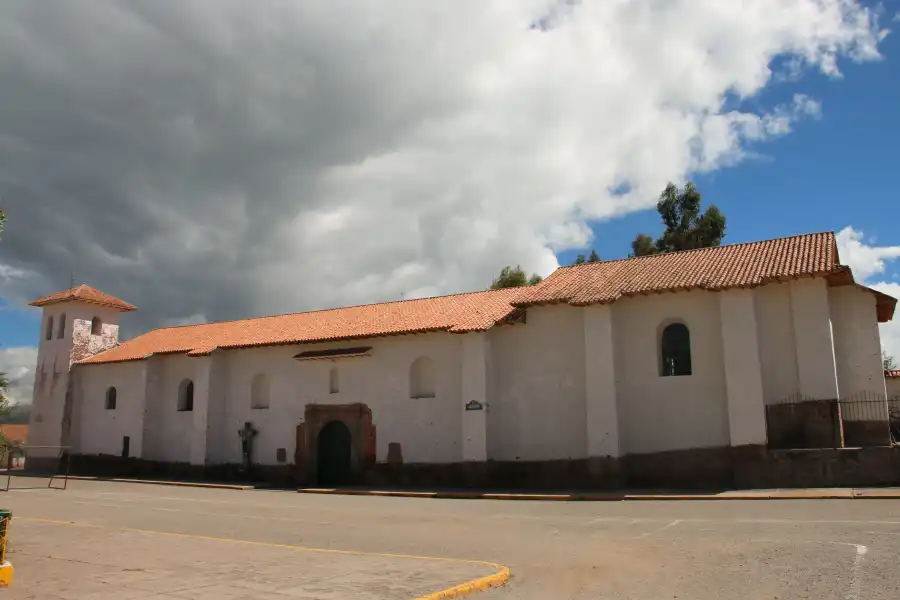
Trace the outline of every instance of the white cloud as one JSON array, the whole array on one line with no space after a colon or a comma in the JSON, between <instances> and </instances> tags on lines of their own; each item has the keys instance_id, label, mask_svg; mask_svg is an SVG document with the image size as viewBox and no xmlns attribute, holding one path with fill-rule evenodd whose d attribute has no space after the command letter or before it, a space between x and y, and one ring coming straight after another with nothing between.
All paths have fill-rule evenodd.
<instances>
[{"instance_id":1,"label":"white cloud","mask_svg":"<svg viewBox=\"0 0 900 600\"><path fill-rule=\"evenodd\" d=\"M123 324L141 329L200 316L214 320L483 288L506 263L546 274L557 266L556 252L589 244L588 222L651 207L666 182L735 163L747 156L747 145L789 133L797 120L820 115L818 102L799 93L789 105L725 111L725 97L753 98L774 82L773 59L789 60L792 75L814 68L837 77L839 60L874 60L883 34L870 11L854 0L615 0L588 2L537 0L268 1L252 8L245 0L135 0L99 3L10 0L0 5L0 90L0 194L10 219L1 248L3 265L41 275L4 281L3 299L15 303L54 291L74 270L76 277L140 306Z\"/></svg>"},{"instance_id":2,"label":"white cloud","mask_svg":"<svg viewBox=\"0 0 900 600\"><path fill-rule=\"evenodd\" d=\"M14 403L31 403L34 383L38 349L34 347L13 347L9 348L0 348L0 372L5 372L10 383L7 393L8 398Z\"/></svg>"},{"instance_id":3,"label":"white cloud","mask_svg":"<svg viewBox=\"0 0 900 600\"><path fill-rule=\"evenodd\" d=\"M878 246L867 244L862 232L847 226L837 234L838 250L842 263L850 266L857 281L867 286L894 297L900 299L900 282L873 280L873 276L883 274L886 266L885 262L900 258L900 246ZM879 325L882 347L895 358L900 359L900 307L898 309L893 320Z\"/></svg>"},{"instance_id":4,"label":"white cloud","mask_svg":"<svg viewBox=\"0 0 900 600\"><path fill-rule=\"evenodd\" d=\"M900 258L900 246L876 246L867 244L862 232L848 226L837 233L837 241L842 262L851 267L856 278L861 281L869 281L872 276L883 273L885 268L885 261Z\"/></svg>"}]
</instances>

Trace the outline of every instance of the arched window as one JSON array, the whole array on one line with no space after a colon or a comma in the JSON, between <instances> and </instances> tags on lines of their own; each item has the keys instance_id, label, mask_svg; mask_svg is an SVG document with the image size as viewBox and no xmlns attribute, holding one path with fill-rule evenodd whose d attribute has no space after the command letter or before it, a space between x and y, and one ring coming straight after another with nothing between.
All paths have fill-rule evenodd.
<instances>
[{"instance_id":1,"label":"arched window","mask_svg":"<svg viewBox=\"0 0 900 600\"><path fill-rule=\"evenodd\" d=\"M329 372L329 394L335 394L339 392L339 385L338 372L337 367L332 367Z\"/></svg>"},{"instance_id":2,"label":"arched window","mask_svg":"<svg viewBox=\"0 0 900 600\"><path fill-rule=\"evenodd\" d=\"M105 399L105 408L108 410L115 410L116 408L117 392L116 388L111 386L107 389Z\"/></svg>"},{"instance_id":3,"label":"arched window","mask_svg":"<svg viewBox=\"0 0 900 600\"><path fill-rule=\"evenodd\" d=\"M178 393L178 403L177 407L178 411L193 411L194 391L194 385L192 381L187 378L180 383Z\"/></svg>"},{"instance_id":4,"label":"arched window","mask_svg":"<svg viewBox=\"0 0 900 600\"><path fill-rule=\"evenodd\" d=\"M684 323L673 323L665 327L662 333L660 345L661 362L660 371L660 376L683 376L692 374L690 332Z\"/></svg>"},{"instance_id":5,"label":"arched window","mask_svg":"<svg viewBox=\"0 0 900 600\"><path fill-rule=\"evenodd\" d=\"M46 340L51 340L53 332L53 316L49 316L47 321L45 337Z\"/></svg>"},{"instance_id":6,"label":"arched window","mask_svg":"<svg viewBox=\"0 0 900 600\"><path fill-rule=\"evenodd\" d=\"M410 368L410 398L431 398L435 397L435 369L433 361L427 357L418 357L412 364Z\"/></svg>"},{"instance_id":7,"label":"arched window","mask_svg":"<svg viewBox=\"0 0 900 600\"><path fill-rule=\"evenodd\" d=\"M266 376L262 374L257 374L252 380L250 388L250 401L251 409L269 409L269 385Z\"/></svg>"},{"instance_id":8,"label":"arched window","mask_svg":"<svg viewBox=\"0 0 900 600\"><path fill-rule=\"evenodd\" d=\"M58 325L57 338L61 339L65 337L66 323L66 314L64 313L60 315L60 319Z\"/></svg>"},{"instance_id":9,"label":"arched window","mask_svg":"<svg viewBox=\"0 0 900 600\"><path fill-rule=\"evenodd\" d=\"M91 321L91 335L100 335L102 331L102 320L98 317L94 317Z\"/></svg>"}]
</instances>

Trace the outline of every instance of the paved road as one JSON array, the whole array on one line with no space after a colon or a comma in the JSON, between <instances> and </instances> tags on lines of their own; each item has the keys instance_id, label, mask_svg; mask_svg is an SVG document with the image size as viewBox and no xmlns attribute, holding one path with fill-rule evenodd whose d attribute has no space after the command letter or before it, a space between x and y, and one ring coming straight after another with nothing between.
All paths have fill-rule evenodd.
<instances>
[{"instance_id":1,"label":"paved road","mask_svg":"<svg viewBox=\"0 0 900 600\"><path fill-rule=\"evenodd\" d=\"M68 491L15 490L2 497L2 505L14 511L12 546L23 554L12 557L18 569L12 598L53 598L31 592L28 588L71 568L73 559L82 561L96 584L98 573L125 572L122 561L99 565L95 549L108 547L129 564L149 565L139 578L173 581L172 590L132 589L133 595L117 598L287 598L411 597L493 571L484 565L369 556L307 553L274 546L284 545L495 562L510 567L513 579L503 588L480 593L482 599L682 598L694 600L818 599L867 600L900 598L900 500L687 501L683 502L580 503L317 496L278 491L235 491L97 482L70 482ZM128 529L263 542L257 545L137 532ZM219 576L218 596L205 596L201 584ZM256 593L237 587L255 566ZM32 519L76 522L71 526Z\"/></svg>"}]
</instances>

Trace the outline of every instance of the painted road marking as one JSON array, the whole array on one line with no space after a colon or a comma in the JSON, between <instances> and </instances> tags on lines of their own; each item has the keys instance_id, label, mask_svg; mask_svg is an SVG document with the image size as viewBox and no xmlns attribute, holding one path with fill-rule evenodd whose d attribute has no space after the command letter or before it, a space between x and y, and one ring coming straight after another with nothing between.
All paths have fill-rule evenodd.
<instances>
[{"instance_id":1,"label":"painted road marking","mask_svg":"<svg viewBox=\"0 0 900 600\"><path fill-rule=\"evenodd\" d=\"M860 578L862 564L864 557L868 552L868 547L864 545L849 542L814 540L783 540L755 539L750 541L756 543L793 544L830 544L848 546L854 547L856 551L853 562L850 569L850 585L845 596L846 600L858 600L860 591L861 577Z\"/></svg>"},{"instance_id":2,"label":"painted road marking","mask_svg":"<svg viewBox=\"0 0 900 600\"><path fill-rule=\"evenodd\" d=\"M851 584L849 592L848 590L847 600L858 600L860 591L861 580L860 573L863 559L868 551L867 547L863 545L856 545L857 552L851 570Z\"/></svg>"}]
</instances>

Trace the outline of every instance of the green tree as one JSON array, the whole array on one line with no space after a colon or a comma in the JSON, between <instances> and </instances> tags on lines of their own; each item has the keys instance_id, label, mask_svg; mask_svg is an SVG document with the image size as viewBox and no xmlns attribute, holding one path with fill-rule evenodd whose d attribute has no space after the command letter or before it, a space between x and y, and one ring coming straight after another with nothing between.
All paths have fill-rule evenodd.
<instances>
[{"instance_id":1,"label":"green tree","mask_svg":"<svg viewBox=\"0 0 900 600\"><path fill-rule=\"evenodd\" d=\"M502 269L500 275L494 279L490 287L493 290L534 285L542 281L542 277L534 272L529 278L519 265L515 267L506 266Z\"/></svg>"},{"instance_id":2,"label":"green tree","mask_svg":"<svg viewBox=\"0 0 900 600\"><path fill-rule=\"evenodd\" d=\"M0 237L2 237L3 227L5 223L6 219L5 214L1 208L0 210Z\"/></svg>"},{"instance_id":3,"label":"green tree","mask_svg":"<svg viewBox=\"0 0 900 600\"><path fill-rule=\"evenodd\" d=\"M5 372L0 371L0 417L6 417L11 411L11 405L7 393L10 382ZM2 432L0 432L0 454L5 454L10 445L8 440Z\"/></svg>"},{"instance_id":4,"label":"green tree","mask_svg":"<svg viewBox=\"0 0 900 600\"><path fill-rule=\"evenodd\" d=\"M710 205L705 212L701 212L701 195L692 182L688 182L681 191L673 183L669 183L659 197L657 208L665 228L663 234L654 241L652 237L644 234L638 234L632 243L632 256L640 256L691 249L719 246L725 236L726 218L715 205Z\"/></svg>"},{"instance_id":5,"label":"green tree","mask_svg":"<svg viewBox=\"0 0 900 600\"><path fill-rule=\"evenodd\" d=\"M883 361L883 367L885 371L894 370L898 369L897 363L893 356L889 355L887 351L883 351L882 355Z\"/></svg>"},{"instance_id":6,"label":"green tree","mask_svg":"<svg viewBox=\"0 0 900 600\"><path fill-rule=\"evenodd\" d=\"M586 257L584 254L578 254L573 264L581 264L593 262L598 262L601 260L599 255L594 248L592 249L590 255Z\"/></svg>"}]
</instances>

